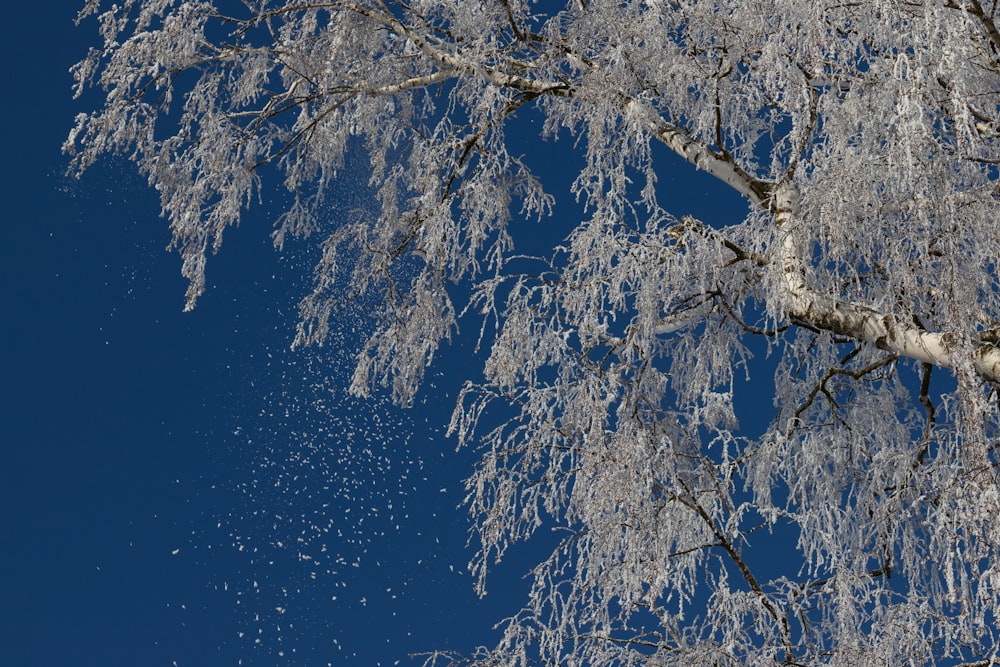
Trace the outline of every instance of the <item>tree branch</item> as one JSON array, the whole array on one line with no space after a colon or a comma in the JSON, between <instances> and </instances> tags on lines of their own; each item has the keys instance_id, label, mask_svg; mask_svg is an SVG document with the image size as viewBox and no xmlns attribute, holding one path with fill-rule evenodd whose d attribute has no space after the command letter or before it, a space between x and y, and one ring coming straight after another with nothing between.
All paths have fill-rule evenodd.
<instances>
[{"instance_id":1,"label":"tree branch","mask_svg":"<svg viewBox=\"0 0 1000 667\"><path fill-rule=\"evenodd\" d=\"M923 328L862 305L843 301L815 291L807 284L804 265L797 248L794 222L798 214L799 191L793 182L784 182L775 191L776 223L783 232L780 250L787 301L783 306L787 315L823 330L873 344L880 349L923 362L954 369L958 362L952 351L955 341L954 334L927 331ZM984 342L975 349L971 361L974 369L983 379L1000 384L1000 347Z\"/></svg>"}]
</instances>

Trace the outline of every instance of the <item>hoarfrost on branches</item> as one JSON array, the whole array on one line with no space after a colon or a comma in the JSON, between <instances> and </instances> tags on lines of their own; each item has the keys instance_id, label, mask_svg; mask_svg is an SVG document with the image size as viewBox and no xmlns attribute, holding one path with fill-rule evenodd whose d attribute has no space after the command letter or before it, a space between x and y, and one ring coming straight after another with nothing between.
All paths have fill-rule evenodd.
<instances>
[{"instance_id":1,"label":"hoarfrost on branches","mask_svg":"<svg viewBox=\"0 0 1000 667\"><path fill-rule=\"evenodd\" d=\"M275 244L317 233L316 214L350 151L366 154L377 210L326 233L312 291L302 302L297 344L322 342L338 306L355 294L382 294L378 325L359 360L352 389L363 395L373 383L389 383L399 402L411 400L439 346L464 313L482 313L486 380L466 386L450 427L460 440L485 446L467 494L482 549L472 566L481 587L495 559L543 525L560 526L566 538L536 570L530 600L505 626L500 642L466 658L436 653L428 661L479 664L997 664L1000 593L1000 509L997 386L1000 379L998 168L1000 161L1000 41L994 1L574 0L562 6L521 0L297 1L126 0L106 8L91 0L80 17L98 16L103 43L75 67L78 95L96 85L105 95L100 109L80 116L65 145L79 171L107 152L128 155L157 188L189 281L188 308L205 289L206 258L269 179L282 178L291 203L274 230ZM510 142L509 126L523 114L539 114L544 139L569 138L582 154L572 190L584 210L562 244L543 260L520 256L510 222L549 216L555 201ZM662 159L663 146L746 197L749 209L716 226L669 212L682 198L657 181ZM774 420L760 436L740 428L733 405L760 339L777 361ZM777 577L765 567L777 543L790 567ZM508 420L482 420L498 404Z\"/></svg>"}]
</instances>

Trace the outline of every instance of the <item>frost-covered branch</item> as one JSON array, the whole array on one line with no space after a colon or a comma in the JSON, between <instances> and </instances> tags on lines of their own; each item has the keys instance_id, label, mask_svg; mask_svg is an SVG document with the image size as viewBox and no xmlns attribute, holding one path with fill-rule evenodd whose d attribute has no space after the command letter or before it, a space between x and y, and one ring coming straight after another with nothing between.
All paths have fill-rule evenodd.
<instances>
[{"instance_id":1,"label":"frost-covered branch","mask_svg":"<svg viewBox=\"0 0 1000 667\"><path fill-rule=\"evenodd\" d=\"M791 181L781 184L775 193L776 209L775 220L781 232L781 260L787 297L786 311L791 320L798 320L820 329L872 344L880 349L923 362L950 368L955 367L954 346L957 341L953 334L929 332L913 324L908 324L891 315L857 304L847 302L819 293L808 286L805 264L799 254L796 227L799 222L799 190ZM990 343L977 345L971 357L972 366L981 377L992 382L1000 382L1000 348Z\"/></svg>"}]
</instances>

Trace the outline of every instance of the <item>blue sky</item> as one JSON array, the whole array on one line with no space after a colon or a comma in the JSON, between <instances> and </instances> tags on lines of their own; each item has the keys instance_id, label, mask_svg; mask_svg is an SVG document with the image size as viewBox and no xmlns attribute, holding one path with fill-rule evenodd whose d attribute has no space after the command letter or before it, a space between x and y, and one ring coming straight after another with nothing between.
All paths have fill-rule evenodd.
<instances>
[{"instance_id":1,"label":"blue sky","mask_svg":"<svg viewBox=\"0 0 1000 667\"><path fill-rule=\"evenodd\" d=\"M520 608L527 586L521 577L538 551L519 547L499 570L486 600L476 600L466 568L467 517L458 504L473 452L457 452L442 431L461 380L475 368L469 339L461 338L443 352L413 410L396 409L381 395L364 402L346 396L347 365L367 322L362 307L340 317L331 344L321 350L289 351L297 300L307 285L310 249L300 244L275 254L267 236L276 211L255 208L209 265L209 290L193 313L182 313L184 283L153 193L126 162L108 160L77 181L66 177L60 146L83 103L71 101L68 69L94 41L93 23L74 29L75 1L45 4L44 16L26 2L8 7L3 135L8 165L3 182L7 240L2 245L3 297L0 445L1 664L13 667L59 665L375 665L410 664L408 653L439 648L465 650L490 641L492 624ZM685 168L664 178L694 196L690 206L678 211L718 219L740 205L739 197L712 188L709 178ZM536 236L558 237L574 223L564 205ZM559 202L569 203L568 192L553 188Z\"/></svg>"}]
</instances>

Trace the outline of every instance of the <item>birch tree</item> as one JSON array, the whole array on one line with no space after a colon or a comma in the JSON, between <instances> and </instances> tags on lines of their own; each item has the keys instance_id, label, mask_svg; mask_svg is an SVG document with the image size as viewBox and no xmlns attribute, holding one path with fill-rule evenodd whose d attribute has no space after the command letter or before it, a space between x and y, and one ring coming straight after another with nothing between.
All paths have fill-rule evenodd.
<instances>
[{"instance_id":1,"label":"birch tree","mask_svg":"<svg viewBox=\"0 0 1000 667\"><path fill-rule=\"evenodd\" d=\"M470 565L480 591L509 546L555 527L562 541L536 569L525 608L503 623L499 642L467 656L432 654L428 663L486 665L1000 665L1000 437L998 433L1000 200L1000 43L995 0L573 0L565 4L526 0L122 0L108 7L90 0L79 20L98 20L102 43L74 68L77 95L96 87L103 101L78 119L65 145L78 172L106 153L128 156L157 190L189 283L188 309L205 290L206 259L263 191L283 188L290 203L273 230L276 247L293 237L313 239L323 251L302 306L295 344L321 343L338 308L355 295L378 295L377 326L358 359L353 392L385 383L402 404L413 399L426 368L461 318L482 327L483 374L465 386L451 422L452 434L483 452L466 488L478 553ZM714 226L674 210L684 197L663 184L665 148L745 197L747 209ZM579 169L569 193L552 191L511 142L511 124L533 113L547 151L577 152ZM372 211L325 229L317 220L350 156L362 156L374 195ZM526 257L511 221L555 218L569 222L564 242L541 256ZM762 435L740 427L735 408L747 386L774 393L774 416ZM761 376L753 354L777 364L775 376Z\"/></svg>"}]
</instances>

